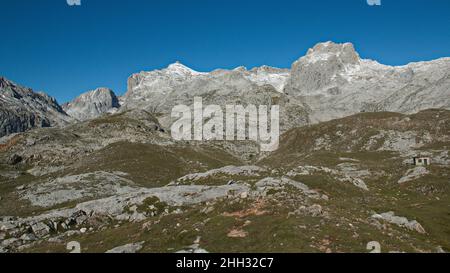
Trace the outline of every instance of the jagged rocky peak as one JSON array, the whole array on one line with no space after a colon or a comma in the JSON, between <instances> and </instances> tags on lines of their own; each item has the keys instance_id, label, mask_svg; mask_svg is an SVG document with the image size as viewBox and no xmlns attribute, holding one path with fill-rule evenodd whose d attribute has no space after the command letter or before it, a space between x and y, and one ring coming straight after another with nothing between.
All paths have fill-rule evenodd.
<instances>
[{"instance_id":1,"label":"jagged rocky peak","mask_svg":"<svg viewBox=\"0 0 450 273\"><path fill-rule=\"evenodd\" d=\"M31 89L16 84L3 77L0 77L0 137L10 134L19 132L23 132L30 129L38 127L44 127L64 125L71 121L71 118L65 114L61 107L56 101L55 99L42 92L36 93Z\"/></svg>"},{"instance_id":2,"label":"jagged rocky peak","mask_svg":"<svg viewBox=\"0 0 450 273\"><path fill-rule=\"evenodd\" d=\"M206 73L199 72L192 69L188 67L177 61L166 68L159 70L147 71L143 71L139 73L135 73L128 78L128 85L126 97L131 95L135 95L133 91L140 90L152 91L161 92L166 92L168 88L180 82L185 81L197 76L205 75Z\"/></svg>"},{"instance_id":3,"label":"jagged rocky peak","mask_svg":"<svg viewBox=\"0 0 450 273\"><path fill-rule=\"evenodd\" d=\"M12 83L5 78L4 77L0 77L0 88L5 88L6 86L10 86L11 84Z\"/></svg>"},{"instance_id":4,"label":"jagged rocky peak","mask_svg":"<svg viewBox=\"0 0 450 273\"><path fill-rule=\"evenodd\" d=\"M358 64L360 61L360 56L356 51L352 43L347 43L339 44L329 41L330 42L320 43L308 50L307 55L303 59L313 62L322 61L329 61L335 58L341 61L345 64Z\"/></svg>"},{"instance_id":5,"label":"jagged rocky peak","mask_svg":"<svg viewBox=\"0 0 450 273\"><path fill-rule=\"evenodd\" d=\"M260 67L256 67L250 70L247 79L259 85L270 85L274 87L278 92L282 92L289 78L290 74L290 69L285 69L277 68L265 65Z\"/></svg>"},{"instance_id":6,"label":"jagged rocky peak","mask_svg":"<svg viewBox=\"0 0 450 273\"><path fill-rule=\"evenodd\" d=\"M178 61L174 63L169 65L165 70L170 73L176 73L183 76L192 76L199 75L203 74L203 73L196 71L182 64L182 63Z\"/></svg>"},{"instance_id":7,"label":"jagged rocky peak","mask_svg":"<svg viewBox=\"0 0 450 273\"><path fill-rule=\"evenodd\" d=\"M76 119L81 121L95 118L107 113L115 112L120 106L118 98L112 90L107 88L97 88L97 89L87 92L81 95L71 102L62 106L67 114Z\"/></svg>"},{"instance_id":8,"label":"jagged rocky peak","mask_svg":"<svg viewBox=\"0 0 450 273\"><path fill-rule=\"evenodd\" d=\"M293 64L290 77L286 86L285 92L294 96L301 96L310 107L310 121L319 122L344 117L360 112L369 112L386 111L412 114L430 108L443 108L448 109L450 105L449 95L450 77L449 71L450 61L445 58L427 62L412 63L401 66L394 66L384 65L372 60L361 59L351 43L341 44L329 42L317 45L308 51L307 55L301 58Z\"/></svg>"},{"instance_id":9,"label":"jagged rocky peak","mask_svg":"<svg viewBox=\"0 0 450 273\"><path fill-rule=\"evenodd\" d=\"M240 67L236 67L233 71L235 71L239 72L244 73L248 72L247 68L244 66L238 66Z\"/></svg>"},{"instance_id":10,"label":"jagged rocky peak","mask_svg":"<svg viewBox=\"0 0 450 273\"><path fill-rule=\"evenodd\" d=\"M384 111L411 113L430 108L447 108L449 104L448 94L449 68L450 62L446 59L411 64L398 67L381 64L371 60L361 59L352 43L325 42L316 45L307 51L305 55L292 64L291 70L264 66L248 69L242 66L231 70L217 69L206 73L198 72L178 62L163 69L135 74L129 78L127 94L123 98L122 110L139 108L166 114L174 104L189 104L193 96L208 96L214 104L227 99L240 101L243 94L256 98L262 95L256 91L272 86L277 91L285 95L302 101L308 108L308 119L312 122L319 122L346 116L361 112Z\"/></svg>"},{"instance_id":11,"label":"jagged rocky peak","mask_svg":"<svg viewBox=\"0 0 450 273\"><path fill-rule=\"evenodd\" d=\"M262 65L264 66L258 66L251 69L250 70L249 72L251 73L262 74L285 74L290 72L290 70L285 68L279 68L266 65Z\"/></svg>"},{"instance_id":12,"label":"jagged rocky peak","mask_svg":"<svg viewBox=\"0 0 450 273\"><path fill-rule=\"evenodd\" d=\"M291 75L286 88L286 92L296 94L309 95L313 92L329 86L333 83L337 85L343 84L346 80L340 77L341 72L351 70L360 65L361 61L359 55L355 50L353 44L350 43L338 44L331 42L327 42L318 44L314 47L308 50L307 55L301 58L292 65Z\"/></svg>"},{"instance_id":13,"label":"jagged rocky peak","mask_svg":"<svg viewBox=\"0 0 450 273\"><path fill-rule=\"evenodd\" d=\"M18 101L24 99L29 99L35 102L44 101L49 104L54 108L62 112L62 110L55 99L47 94L43 92L36 92L29 88L21 86L3 77L0 77L0 91L5 101L8 100L11 104L12 100Z\"/></svg>"},{"instance_id":14,"label":"jagged rocky peak","mask_svg":"<svg viewBox=\"0 0 450 273\"><path fill-rule=\"evenodd\" d=\"M32 93L32 90L28 88L18 86L13 82L3 77L0 77L0 91L4 99L18 99L27 93ZM39 95L36 92L35 95Z\"/></svg>"}]
</instances>

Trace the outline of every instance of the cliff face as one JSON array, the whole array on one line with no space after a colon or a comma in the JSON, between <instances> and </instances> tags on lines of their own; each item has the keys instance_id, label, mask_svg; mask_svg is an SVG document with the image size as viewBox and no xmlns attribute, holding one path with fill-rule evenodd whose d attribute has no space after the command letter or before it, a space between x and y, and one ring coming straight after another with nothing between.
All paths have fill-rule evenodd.
<instances>
[{"instance_id":1,"label":"cliff face","mask_svg":"<svg viewBox=\"0 0 450 273\"><path fill-rule=\"evenodd\" d=\"M56 100L43 93L36 93L31 89L20 86L4 78L0 78L0 137L13 133L25 131L32 128L41 127L47 127L67 124L72 119L66 115L61 107L56 101Z\"/></svg>"},{"instance_id":2,"label":"cliff face","mask_svg":"<svg viewBox=\"0 0 450 273\"><path fill-rule=\"evenodd\" d=\"M80 121L91 119L98 117L106 113L111 112L115 112L120 106L119 101L115 94L112 90L105 88L99 88L92 91L90 91L81 95L71 102L63 105L63 108L67 114L76 119Z\"/></svg>"},{"instance_id":3,"label":"cliff face","mask_svg":"<svg viewBox=\"0 0 450 273\"><path fill-rule=\"evenodd\" d=\"M168 127L171 123L170 113L173 107L180 104L192 105L194 97L202 97L205 104L223 105L232 104L280 105L280 124L282 131L305 125L327 121L352 115L362 112L377 112L386 111L410 114L432 108L450 109L450 58L444 58L432 61L413 63L403 66L387 66L374 61L361 58L351 43L339 44L328 42L318 44L309 50L306 55L294 63L291 69L280 69L266 66L258 67L248 70L244 66L231 70L219 69L209 72L198 72L178 62L170 65L164 69L134 74L128 79L128 88L126 94L119 100L111 89L99 88L81 95L73 101L60 107L55 100L43 94L36 94L31 89L23 88L3 79L1 85L2 98L1 135L23 131L32 128L58 125L71 119L81 121L95 118L108 113L131 110L144 110L158 115L162 125Z\"/></svg>"},{"instance_id":4,"label":"cliff face","mask_svg":"<svg viewBox=\"0 0 450 273\"><path fill-rule=\"evenodd\" d=\"M317 45L308 51L307 55L301 58L293 64L290 78L284 91L291 95L300 97L310 108L310 120L315 123L343 117L361 112L370 112L389 111L410 114L432 108L450 109L450 58L444 58L426 62L411 63L404 66L391 66L383 65L373 60L361 59L351 43L339 44L328 42Z\"/></svg>"}]
</instances>

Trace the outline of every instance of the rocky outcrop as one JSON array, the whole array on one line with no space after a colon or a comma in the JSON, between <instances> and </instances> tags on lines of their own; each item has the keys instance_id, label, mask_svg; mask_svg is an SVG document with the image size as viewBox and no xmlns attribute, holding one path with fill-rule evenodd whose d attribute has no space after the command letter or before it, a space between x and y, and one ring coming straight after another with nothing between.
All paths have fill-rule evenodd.
<instances>
[{"instance_id":1,"label":"rocky outcrop","mask_svg":"<svg viewBox=\"0 0 450 273\"><path fill-rule=\"evenodd\" d=\"M30 89L16 84L0 76L0 137L14 133L21 132L34 128L55 126L68 124L71 120L56 101L55 99L43 93L37 93Z\"/></svg>"},{"instance_id":2,"label":"rocky outcrop","mask_svg":"<svg viewBox=\"0 0 450 273\"><path fill-rule=\"evenodd\" d=\"M368 191L369 189L365 182L360 178L364 177L364 173L356 172L351 172L344 170L339 170L331 169L326 167L318 166L299 166L295 168L287 173L287 177L303 176L307 176L316 173L322 173L330 175L342 182L350 183L359 188L363 190Z\"/></svg>"},{"instance_id":3,"label":"rocky outcrop","mask_svg":"<svg viewBox=\"0 0 450 273\"><path fill-rule=\"evenodd\" d=\"M285 89L286 93L302 97L310 108L310 118L312 122L319 122L347 116L361 112L368 112L389 111L409 114L432 108L450 108L450 58L444 58L426 62L411 63L404 66L393 66L383 65L375 61L360 58L353 45L349 43L341 44L328 42L317 45L308 51L307 55L301 58L292 65L291 75Z\"/></svg>"},{"instance_id":4,"label":"rocky outcrop","mask_svg":"<svg viewBox=\"0 0 450 273\"><path fill-rule=\"evenodd\" d=\"M254 177L260 176L260 173L267 171L261 167L255 166L238 166L240 167L232 166L226 166L219 169L215 169L202 173L195 173L186 175L178 179L175 183L182 183L187 181L191 182L206 179L210 179L211 177L223 175L230 176L256 176Z\"/></svg>"},{"instance_id":5,"label":"rocky outcrop","mask_svg":"<svg viewBox=\"0 0 450 273\"><path fill-rule=\"evenodd\" d=\"M312 92L323 89L325 87L332 85L332 83L344 83L345 80L342 73L354 66L359 65L361 61L352 44L348 43L344 44L337 44L330 42L317 45L308 51L307 55L301 58L292 65L291 76L289 80L289 84L286 91L292 93L298 93L304 95L311 95Z\"/></svg>"},{"instance_id":6,"label":"rocky outcrop","mask_svg":"<svg viewBox=\"0 0 450 273\"><path fill-rule=\"evenodd\" d=\"M429 172L425 167L419 166L412 169L408 170L406 174L397 182L400 184L401 184L419 179L420 178L429 174Z\"/></svg>"},{"instance_id":7,"label":"rocky outcrop","mask_svg":"<svg viewBox=\"0 0 450 273\"><path fill-rule=\"evenodd\" d=\"M288 76L287 70L266 67L256 68L249 71L242 67L232 70L219 69L208 73L197 72L179 63L175 63L164 69L147 72L141 72L130 77L128 81L128 90L123 99L122 111L139 108L144 109L152 113L158 113L160 121L164 127L168 127L172 124L171 111L175 105L192 105L195 97L202 97L204 105L219 105L225 107L225 105L246 105L250 104L257 105L280 105L280 126L282 131L298 126L306 125L309 121L306 107L301 101L280 92Z\"/></svg>"},{"instance_id":8,"label":"rocky outcrop","mask_svg":"<svg viewBox=\"0 0 450 273\"><path fill-rule=\"evenodd\" d=\"M347 116L362 112L370 112L389 111L409 114L432 108L450 108L449 88L450 84L450 57L427 62L413 63L398 67L383 65L378 62L361 58L351 43L339 44L328 42L318 44L308 51L306 55L294 63L291 70L274 68L266 66L258 67L248 70L244 67L239 67L233 70L218 69L207 73L195 71L179 63L173 64L164 69L134 74L128 79L128 90L124 98L124 109L142 108L154 112L166 114L177 104L191 105L194 96L202 96L205 104L280 104L282 131L310 123L317 123ZM171 123L162 121L166 125Z\"/></svg>"},{"instance_id":9,"label":"rocky outcrop","mask_svg":"<svg viewBox=\"0 0 450 273\"><path fill-rule=\"evenodd\" d=\"M377 214L373 215L372 218L378 220L382 220L395 225L411 230L411 231L415 231L419 233L424 234L426 233L425 229L423 228L421 224L414 220L410 221L406 217L402 217L396 216L394 212L386 212L388 213Z\"/></svg>"},{"instance_id":10,"label":"rocky outcrop","mask_svg":"<svg viewBox=\"0 0 450 273\"><path fill-rule=\"evenodd\" d=\"M318 44L308 51L306 55L294 63L291 70L262 66L248 70L242 66L232 70L219 69L209 72L198 72L178 62L163 69L133 74L128 80L127 93L119 100L110 89L100 88L84 94L62 107L72 117L81 121L96 118L106 113L139 109L158 114L161 124L169 128L173 121L169 114L175 105L192 105L194 97L202 97L204 104L224 105L237 104L272 105L276 104L280 106L280 127L282 132L293 128L343 117L362 112L372 112L389 111L409 114L432 108L441 108L450 109L450 57L427 62L420 62L396 67L361 58L351 43L339 44L328 42ZM17 102L1 108L1 117L0 136L37 127L55 126L58 115L50 114L45 110L54 108L57 112L64 113L54 100L42 94L32 96L33 104L43 106L42 112L37 110L21 98L30 96L16 95L18 87L11 88L12 84L2 79L0 85L4 94L0 101L3 105L6 97ZM50 104L50 108L45 107Z\"/></svg>"},{"instance_id":11,"label":"rocky outcrop","mask_svg":"<svg viewBox=\"0 0 450 273\"><path fill-rule=\"evenodd\" d=\"M82 121L91 119L96 118L106 113L112 113L117 111L120 106L119 101L115 94L112 90L105 88L99 88L92 91L90 91L81 95L71 102L64 104L63 108L67 114L76 119Z\"/></svg>"},{"instance_id":12,"label":"rocky outcrop","mask_svg":"<svg viewBox=\"0 0 450 273\"><path fill-rule=\"evenodd\" d=\"M262 66L260 67L256 67L248 71L244 69L241 70L245 77L251 81L261 86L265 85L269 85L274 87L278 92L283 92L285 86L289 78L290 74L289 69L281 69L268 66Z\"/></svg>"},{"instance_id":13,"label":"rocky outcrop","mask_svg":"<svg viewBox=\"0 0 450 273\"><path fill-rule=\"evenodd\" d=\"M135 253L141 250L145 242L140 242L138 243L133 243L118 247L117 247L106 252L107 253L112 254L128 254Z\"/></svg>"}]
</instances>

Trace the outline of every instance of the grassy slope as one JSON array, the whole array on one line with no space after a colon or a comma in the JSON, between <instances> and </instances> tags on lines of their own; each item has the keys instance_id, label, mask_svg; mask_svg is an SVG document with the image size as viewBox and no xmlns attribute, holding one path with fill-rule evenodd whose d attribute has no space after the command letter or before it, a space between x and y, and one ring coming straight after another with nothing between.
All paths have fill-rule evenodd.
<instances>
[{"instance_id":1,"label":"grassy slope","mask_svg":"<svg viewBox=\"0 0 450 273\"><path fill-rule=\"evenodd\" d=\"M322 205L331 217L325 218L303 215L287 217L289 213L305 203L300 193L293 191L288 192L288 197L270 197L260 210L266 211L263 215L250 214L240 218L225 216L224 212L240 212L255 208L256 203L247 201L235 202L223 200L214 205L214 211L206 215L200 212L207 204L191 208L184 208L184 213L177 215L158 216L148 220L145 229L142 223L132 223L106 229L97 233L71 237L66 241L75 240L80 242L84 252L102 252L117 246L133 242L145 241L143 252L174 252L192 244L197 236L201 236L201 247L213 252L324 252L328 249L335 252L365 252L367 242L375 240L381 243L383 251L405 251L409 252L434 251L436 246L441 246L446 250L450 250L450 166L431 166L429 175L403 185L396 183L410 167L403 164L398 153L372 150L368 151L362 150L362 144L379 129L405 131L412 130L426 130L439 135L449 135L450 111L429 110L411 116L405 121L406 116L392 113L366 113L317 125L292 130L283 136L280 149L258 163L262 165L280 169L282 173L300 165L313 165L334 168L344 162L341 158L352 158L359 161L359 168L379 174L365 179L370 191L366 192L323 173L294 178L329 196L330 200L313 202ZM232 164L239 165L240 161L221 151L199 146L179 147L162 147L146 144L115 143L82 160L77 171L82 172L99 170L128 172L134 181L145 186L157 186L188 173L210 169ZM398 215L419 221L428 233L423 235L388 224L384 230L380 230L369 224L368 219L374 212L394 211ZM30 252L66 252L64 243L44 243L31 248ZM325 135L329 135L333 144L330 150L313 151L315 140ZM448 142L432 142L422 149L448 150ZM228 238L227 233L233 229L240 229L248 233L245 238ZM349 132L356 130L356 137L340 137L333 134L338 131ZM206 184L226 183L226 176L200 182ZM236 178L253 184L256 178Z\"/></svg>"}]
</instances>

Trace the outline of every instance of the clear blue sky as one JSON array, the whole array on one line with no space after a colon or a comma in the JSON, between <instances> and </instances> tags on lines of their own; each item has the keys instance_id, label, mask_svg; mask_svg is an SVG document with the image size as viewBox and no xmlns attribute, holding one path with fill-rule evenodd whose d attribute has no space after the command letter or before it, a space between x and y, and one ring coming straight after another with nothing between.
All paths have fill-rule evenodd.
<instances>
[{"instance_id":1,"label":"clear blue sky","mask_svg":"<svg viewBox=\"0 0 450 273\"><path fill-rule=\"evenodd\" d=\"M0 75L37 90L42 90L57 98L59 102L65 102L88 90L101 86L110 87L119 94L125 93L127 77L136 72L161 68L177 60L197 70L208 71L217 68L232 68L243 65L249 68L265 64L280 67L289 67L293 61L306 53L307 49L322 41L353 42L362 57L374 59L382 63L395 65L450 56L450 0L382 0L382 6L369 6L365 0L204 0L83 0L80 7L69 7L64 0L0 0Z\"/></svg>"}]
</instances>

